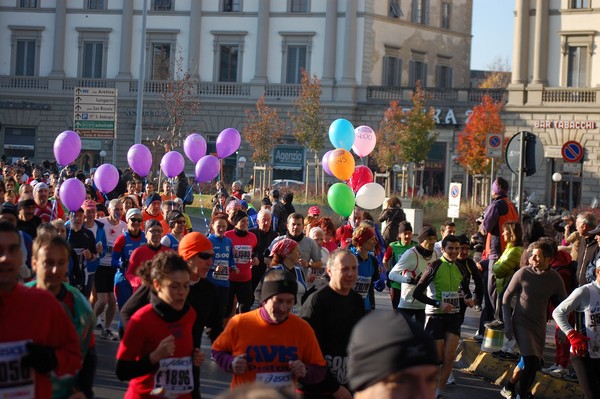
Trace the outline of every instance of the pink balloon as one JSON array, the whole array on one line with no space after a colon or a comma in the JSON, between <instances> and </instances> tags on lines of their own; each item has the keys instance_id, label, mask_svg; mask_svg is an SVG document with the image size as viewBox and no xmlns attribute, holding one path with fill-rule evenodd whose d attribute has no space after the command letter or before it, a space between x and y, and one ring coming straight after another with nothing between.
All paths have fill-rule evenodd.
<instances>
[{"instance_id":1,"label":"pink balloon","mask_svg":"<svg viewBox=\"0 0 600 399\"><path fill-rule=\"evenodd\" d=\"M202 157L206 155L207 145L205 140L200 134L196 133L192 133L185 139L184 146L184 151L186 155L193 163L197 163Z\"/></svg>"},{"instance_id":2,"label":"pink balloon","mask_svg":"<svg viewBox=\"0 0 600 399\"><path fill-rule=\"evenodd\" d=\"M162 170L165 175L169 178L173 178L180 174L184 170L185 161L183 157L180 152L174 151L168 151L163 157L160 164Z\"/></svg>"},{"instance_id":3,"label":"pink balloon","mask_svg":"<svg viewBox=\"0 0 600 399\"><path fill-rule=\"evenodd\" d=\"M73 162L78 157L81 150L81 141L78 133L70 130L62 132L56 137L53 148L56 161L60 166L66 166Z\"/></svg>"},{"instance_id":4,"label":"pink balloon","mask_svg":"<svg viewBox=\"0 0 600 399\"><path fill-rule=\"evenodd\" d=\"M82 205L86 198L86 190L84 185L81 181L76 178L70 178L61 184L59 191L60 197L61 202L67 207L70 212L74 212L78 210Z\"/></svg>"},{"instance_id":5,"label":"pink balloon","mask_svg":"<svg viewBox=\"0 0 600 399\"><path fill-rule=\"evenodd\" d=\"M197 163L195 167L195 178L196 182L201 183L208 182L215 178L219 174L220 170L220 163L218 158L212 155L206 155L200 159Z\"/></svg>"},{"instance_id":6,"label":"pink balloon","mask_svg":"<svg viewBox=\"0 0 600 399\"><path fill-rule=\"evenodd\" d=\"M355 128L355 140L352 149L356 155L362 158L370 154L373 150L376 144L376 135L372 128L368 126L363 125Z\"/></svg>"},{"instance_id":7,"label":"pink balloon","mask_svg":"<svg viewBox=\"0 0 600 399\"><path fill-rule=\"evenodd\" d=\"M127 156L127 160L129 165L133 171L142 177L147 176L149 172L152 165L152 156L150 151L145 145L141 144L135 144L130 147Z\"/></svg>"},{"instance_id":8,"label":"pink balloon","mask_svg":"<svg viewBox=\"0 0 600 399\"><path fill-rule=\"evenodd\" d=\"M333 174L330 169L329 166L329 157L333 151L334 150L330 150L323 155L322 160L322 164L321 164L325 172L326 173L331 176L333 176Z\"/></svg>"},{"instance_id":9,"label":"pink balloon","mask_svg":"<svg viewBox=\"0 0 600 399\"><path fill-rule=\"evenodd\" d=\"M93 179L96 186L100 191L104 193L108 193L114 190L117 185L119 181L119 174L117 168L111 164L101 164L98 168L94 174L94 178Z\"/></svg>"},{"instance_id":10,"label":"pink balloon","mask_svg":"<svg viewBox=\"0 0 600 399\"><path fill-rule=\"evenodd\" d=\"M222 130L218 137L216 143L217 154L219 158L223 159L231 155L237 151L241 143L241 138L240 134L236 129L232 128L229 128Z\"/></svg>"}]
</instances>

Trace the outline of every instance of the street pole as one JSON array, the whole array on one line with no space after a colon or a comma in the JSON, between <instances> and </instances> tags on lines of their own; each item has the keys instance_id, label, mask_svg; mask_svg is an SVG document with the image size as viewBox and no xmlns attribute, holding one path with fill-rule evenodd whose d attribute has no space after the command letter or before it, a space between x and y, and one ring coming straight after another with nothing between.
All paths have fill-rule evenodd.
<instances>
[{"instance_id":1,"label":"street pole","mask_svg":"<svg viewBox=\"0 0 600 399\"><path fill-rule=\"evenodd\" d=\"M142 140L142 120L144 81L145 76L144 72L145 68L145 59L146 55L145 48L146 23L147 15L147 0L143 0L142 29L140 43L140 58L138 75L136 117L136 123L134 137L134 144L141 144Z\"/></svg>"}]
</instances>

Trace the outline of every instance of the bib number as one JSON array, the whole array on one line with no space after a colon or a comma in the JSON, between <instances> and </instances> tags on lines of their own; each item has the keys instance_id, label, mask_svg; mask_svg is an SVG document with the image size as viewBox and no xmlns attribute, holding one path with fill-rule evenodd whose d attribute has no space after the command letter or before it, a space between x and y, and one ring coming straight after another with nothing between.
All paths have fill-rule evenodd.
<instances>
[{"instance_id":1,"label":"bib number","mask_svg":"<svg viewBox=\"0 0 600 399\"><path fill-rule=\"evenodd\" d=\"M291 388L293 385L293 380L291 372L275 372L271 373L259 373L255 376L257 381L267 385L278 388Z\"/></svg>"},{"instance_id":2,"label":"bib number","mask_svg":"<svg viewBox=\"0 0 600 399\"><path fill-rule=\"evenodd\" d=\"M19 341L0 344L0 397L10 399L14 398L25 399L31 399L35 398L35 378L33 370L28 366L24 365L22 361L27 352L25 344L30 341Z\"/></svg>"},{"instance_id":3,"label":"bib number","mask_svg":"<svg viewBox=\"0 0 600 399\"><path fill-rule=\"evenodd\" d=\"M229 279L229 263L230 262L221 260L219 261L215 261L214 264L213 277L215 280L224 281L228 281Z\"/></svg>"},{"instance_id":4,"label":"bib number","mask_svg":"<svg viewBox=\"0 0 600 399\"><path fill-rule=\"evenodd\" d=\"M357 280L355 284L354 290L359 293L362 297L363 299L367 296L370 284L371 284L371 277L358 276Z\"/></svg>"},{"instance_id":5,"label":"bib number","mask_svg":"<svg viewBox=\"0 0 600 399\"><path fill-rule=\"evenodd\" d=\"M192 360L191 356L178 358L169 358L160 360L159 370L155 373L155 382L153 391L155 394L164 396L168 398L175 398L181 395L192 392L193 388Z\"/></svg>"},{"instance_id":6,"label":"bib number","mask_svg":"<svg viewBox=\"0 0 600 399\"><path fill-rule=\"evenodd\" d=\"M445 302L450 304L453 306L453 310L448 313L458 313L460 309L460 296L458 292L442 292L442 302Z\"/></svg>"}]
</instances>

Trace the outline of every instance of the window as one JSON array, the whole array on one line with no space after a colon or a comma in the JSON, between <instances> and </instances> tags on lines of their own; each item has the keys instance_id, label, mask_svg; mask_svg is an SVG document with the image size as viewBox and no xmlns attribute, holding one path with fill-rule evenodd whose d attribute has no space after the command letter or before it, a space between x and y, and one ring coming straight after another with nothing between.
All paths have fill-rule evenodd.
<instances>
[{"instance_id":1,"label":"window","mask_svg":"<svg viewBox=\"0 0 600 399\"><path fill-rule=\"evenodd\" d=\"M583 87L587 86L587 61L586 48L581 46L570 46L568 49L568 60L567 83L567 87Z\"/></svg>"},{"instance_id":2,"label":"window","mask_svg":"<svg viewBox=\"0 0 600 399\"><path fill-rule=\"evenodd\" d=\"M591 68L591 57L595 47L594 38L597 31L566 31L560 32L562 36L561 40L562 54L562 85L568 87L588 87L590 84Z\"/></svg>"},{"instance_id":3,"label":"window","mask_svg":"<svg viewBox=\"0 0 600 399\"><path fill-rule=\"evenodd\" d=\"M413 87L416 86L417 81L420 81L422 87L427 87L427 64L420 60L411 60L409 67L409 86Z\"/></svg>"},{"instance_id":4,"label":"window","mask_svg":"<svg viewBox=\"0 0 600 399\"><path fill-rule=\"evenodd\" d=\"M218 81L223 82L238 82L238 69L239 47L236 45L220 45L219 72Z\"/></svg>"},{"instance_id":5,"label":"window","mask_svg":"<svg viewBox=\"0 0 600 399\"><path fill-rule=\"evenodd\" d=\"M436 68L436 88L452 88L452 68L447 65L438 65Z\"/></svg>"},{"instance_id":6,"label":"window","mask_svg":"<svg viewBox=\"0 0 600 399\"><path fill-rule=\"evenodd\" d=\"M171 0L153 0L152 5L152 10L155 11L169 11L173 10L173 1Z\"/></svg>"},{"instance_id":7,"label":"window","mask_svg":"<svg viewBox=\"0 0 600 399\"><path fill-rule=\"evenodd\" d=\"M84 42L83 47L83 59L82 72L81 76L84 78L95 78L99 79L103 77L103 42Z\"/></svg>"},{"instance_id":8,"label":"window","mask_svg":"<svg viewBox=\"0 0 600 399\"><path fill-rule=\"evenodd\" d=\"M9 29L12 31L11 40L12 55L11 56L11 74L21 76L37 76L39 73L39 66L41 34L43 27L27 27L13 26L9 25Z\"/></svg>"},{"instance_id":9,"label":"window","mask_svg":"<svg viewBox=\"0 0 600 399\"><path fill-rule=\"evenodd\" d=\"M213 80L219 82L240 82L242 78L244 39L248 31L210 31L214 38L213 47L214 51Z\"/></svg>"},{"instance_id":10,"label":"window","mask_svg":"<svg viewBox=\"0 0 600 399\"><path fill-rule=\"evenodd\" d=\"M398 87L402 85L401 81L402 65L402 60L395 56L387 56L387 55L383 57L383 62L382 85L385 86L389 86Z\"/></svg>"},{"instance_id":11,"label":"window","mask_svg":"<svg viewBox=\"0 0 600 399\"><path fill-rule=\"evenodd\" d=\"M401 9L400 2L400 0L390 0L390 3L389 12L388 16L394 18L399 18L403 17L403 13Z\"/></svg>"},{"instance_id":12,"label":"window","mask_svg":"<svg viewBox=\"0 0 600 399\"><path fill-rule=\"evenodd\" d=\"M100 79L106 77L107 61L108 36L112 29L108 28L75 28L79 33L79 77L86 78Z\"/></svg>"},{"instance_id":13,"label":"window","mask_svg":"<svg viewBox=\"0 0 600 399\"><path fill-rule=\"evenodd\" d=\"M443 4L442 2L441 13L441 27L444 29L450 29L451 13L451 4L446 2L444 2Z\"/></svg>"},{"instance_id":14,"label":"window","mask_svg":"<svg viewBox=\"0 0 600 399\"><path fill-rule=\"evenodd\" d=\"M19 0L18 6L21 8L37 8L38 6L38 1L36 0Z\"/></svg>"},{"instance_id":15,"label":"window","mask_svg":"<svg viewBox=\"0 0 600 399\"><path fill-rule=\"evenodd\" d=\"M36 51L36 40L17 40L16 60L15 75L22 76L35 76Z\"/></svg>"},{"instance_id":16,"label":"window","mask_svg":"<svg viewBox=\"0 0 600 399\"><path fill-rule=\"evenodd\" d=\"M427 24L429 23L429 0L412 0L412 23Z\"/></svg>"},{"instance_id":17,"label":"window","mask_svg":"<svg viewBox=\"0 0 600 399\"><path fill-rule=\"evenodd\" d=\"M85 1L86 5L86 9L91 10L104 10L106 5L106 4L105 0L87 0Z\"/></svg>"},{"instance_id":18,"label":"window","mask_svg":"<svg viewBox=\"0 0 600 399\"><path fill-rule=\"evenodd\" d=\"M286 71L286 76L285 83L297 84L301 83L302 77L301 70L306 69L307 51L307 47L299 45L291 45L287 48Z\"/></svg>"},{"instance_id":19,"label":"window","mask_svg":"<svg viewBox=\"0 0 600 399\"><path fill-rule=\"evenodd\" d=\"M177 29L152 29L146 31L146 78L150 80L169 80L173 79L174 73L174 68L173 66L175 57L174 53L176 49L177 37L180 31Z\"/></svg>"},{"instance_id":20,"label":"window","mask_svg":"<svg viewBox=\"0 0 600 399\"><path fill-rule=\"evenodd\" d=\"M309 11L309 0L288 0L288 8L290 13L308 13Z\"/></svg>"},{"instance_id":21,"label":"window","mask_svg":"<svg viewBox=\"0 0 600 399\"><path fill-rule=\"evenodd\" d=\"M222 0L222 8L221 8L223 12L240 12L241 10L241 0Z\"/></svg>"},{"instance_id":22,"label":"window","mask_svg":"<svg viewBox=\"0 0 600 399\"><path fill-rule=\"evenodd\" d=\"M570 0L570 8L573 9L584 9L589 8L589 0Z\"/></svg>"},{"instance_id":23,"label":"window","mask_svg":"<svg viewBox=\"0 0 600 399\"><path fill-rule=\"evenodd\" d=\"M151 63L150 67L151 71L150 80L167 80L171 79L171 45L168 43L153 43L152 46Z\"/></svg>"}]
</instances>

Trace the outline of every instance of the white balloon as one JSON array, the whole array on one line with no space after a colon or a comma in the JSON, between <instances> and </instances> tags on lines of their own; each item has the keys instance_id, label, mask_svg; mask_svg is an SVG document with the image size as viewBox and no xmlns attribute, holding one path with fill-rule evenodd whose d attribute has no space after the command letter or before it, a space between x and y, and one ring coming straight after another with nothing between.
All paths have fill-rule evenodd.
<instances>
[{"instance_id":1,"label":"white balloon","mask_svg":"<svg viewBox=\"0 0 600 399\"><path fill-rule=\"evenodd\" d=\"M356 205L364 209L369 210L375 209L382 205L385 198L385 189L380 184L376 183L367 183L361 187L358 191L356 195Z\"/></svg>"}]
</instances>

